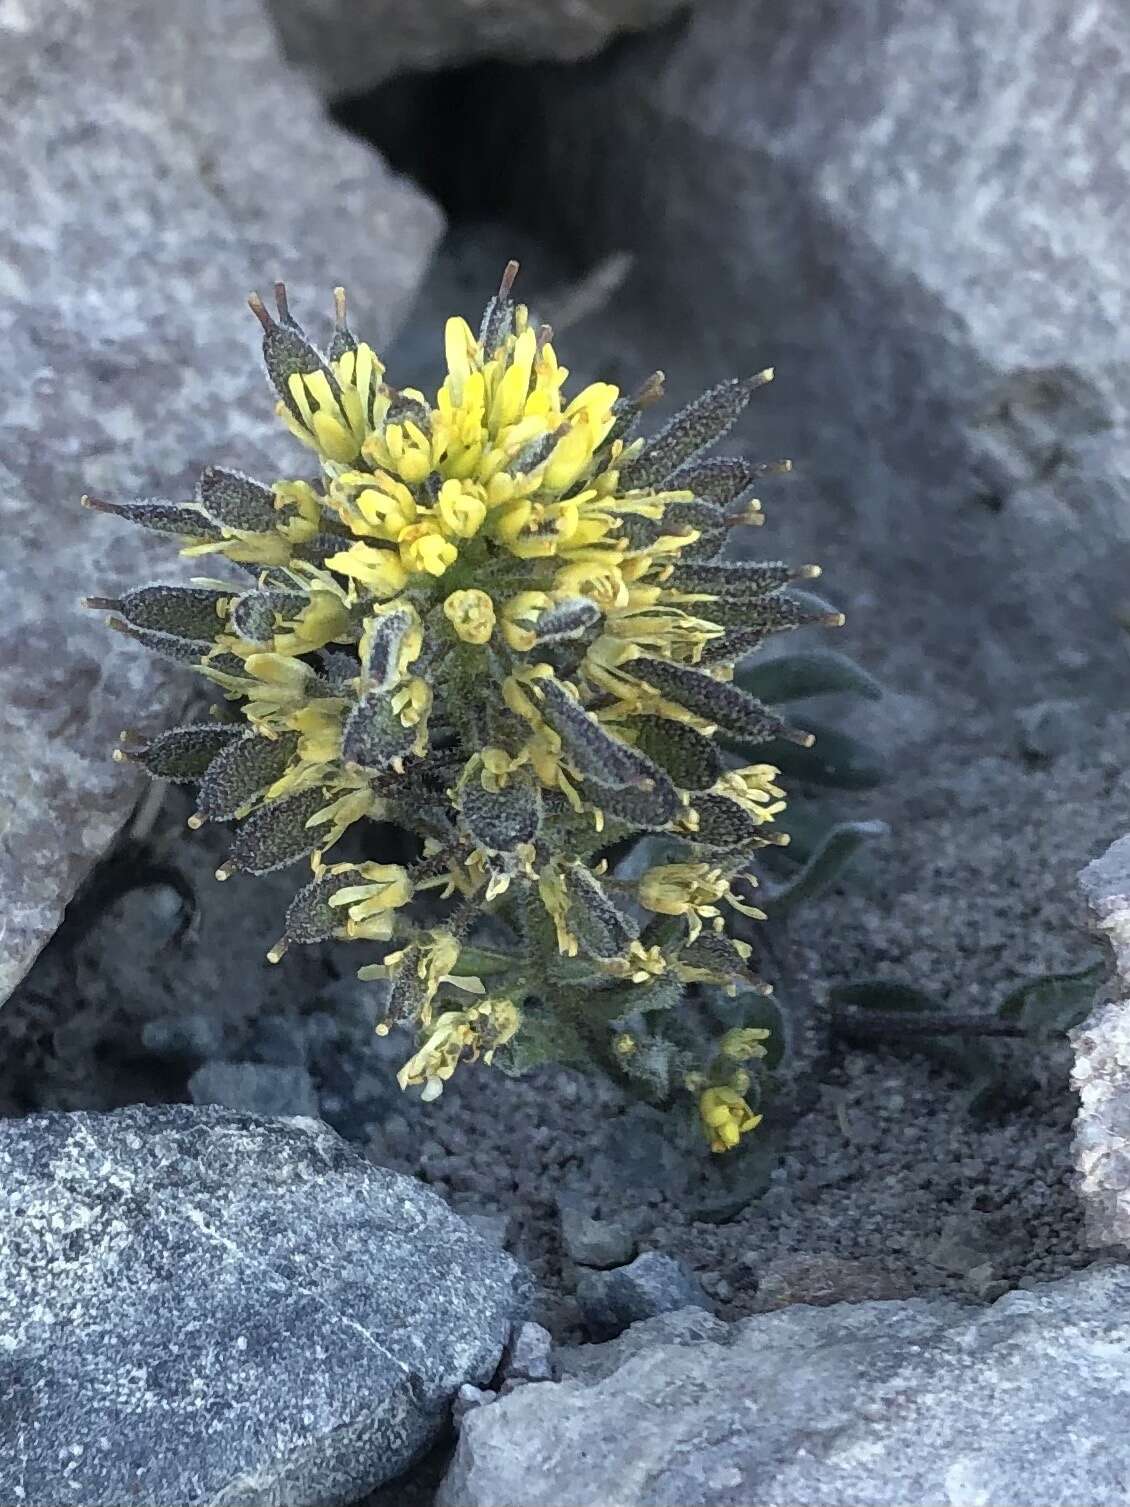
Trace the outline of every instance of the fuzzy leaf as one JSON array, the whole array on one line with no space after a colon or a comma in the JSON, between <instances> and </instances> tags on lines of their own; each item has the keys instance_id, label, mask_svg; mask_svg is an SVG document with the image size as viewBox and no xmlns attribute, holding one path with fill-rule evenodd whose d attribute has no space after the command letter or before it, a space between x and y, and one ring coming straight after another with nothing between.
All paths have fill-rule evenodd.
<instances>
[{"instance_id":1,"label":"fuzzy leaf","mask_svg":"<svg viewBox=\"0 0 1130 1507\"><path fill-rule=\"evenodd\" d=\"M647 657L641 657L631 662L632 674L690 712L749 742L755 743L774 737L790 738L790 731L784 723L759 702L732 685L685 666ZM791 734L797 738L805 738L805 734Z\"/></svg>"},{"instance_id":2,"label":"fuzzy leaf","mask_svg":"<svg viewBox=\"0 0 1130 1507\"><path fill-rule=\"evenodd\" d=\"M789 463L780 461L766 464L758 464L742 458L718 457L706 456L693 460L682 466L667 479L671 489L690 490L699 498L725 506L733 503L758 480L787 472L790 468Z\"/></svg>"},{"instance_id":3,"label":"fuzzy leaf","mask_svg":"<svg viewBox=\"0 0 1130 1507\"><path fill-rule=\"evenodd\" d=\"M119 503L85 496L82 503L91 510L117 516L151 531L163 534L202 540L212 540L221 538L220 531L208 520L194 503L176 503L159 499L145 499Z\"/></svg>"},{"instance_id":4,"label":"fuzzy leaf","mask_svg":"<svg viewBox=\"0 0 1130 1507\"><path fill-rule=\"evenodd\" d=\"M224 627L228 605L234 593L211 588L156 584L132 590L119 599L89 598L87 604L94 607L103 607L117 612L130 627L193 641L210 643Z\"/></svg>"},{"instance_id":5,"label":"fuzzy leaf","mask_svg":"<svg viewBox=\"0 0 1130 1507\"><path fill-rule=\"evenodd\" d=\"M568 914L569 922L585 952L592 957L605 960L620 956L638 935L638 927L634 919L615 906L597 879L582 864L573 864L564 874L569 903Z\"/></svg>"},{"instance_id":6,"label":"fuzzy leaf","mask_svg":"<svg viewBox=\"0 0 1130 1507\"><path fill-rule=\"evenodd\" d=\"M342 758L347 765L352 764L373 772L384 771L409 754L415 742L415 730L404 727L399 717L392 709L384 692L374 691L363 694L345 722L342 739Z\"/></svg>"},{"instance_id":7,"label":"fuzzy leaf","mask_svg":"<svg viewBox=\"0 0 1130 1507\"><path fill-rule=\"evenodd\" d=\"M205 820L222 821L235 817L242 808L282 776L297 751L298 737L297 732L287 732L272 740L251 732L226 745L208 767L197 795L197 814Z\"/></svg>"},{"instance_id":8,"label":"fuzzy leaf","mask_svg":"<svg viewBox=\"0 0 1130 1507\"><path fill-rule=\"evenodd\" d=\"M631 725L636 735L636 746L668 775L675 784L685 790L701 790L713 785L722 773L722 761L712 741L687 724L667 718L648 716L636 719Z\"/></svg>"},{"instance_id":9,"label":"fuzzy leaf","mask_svg":"<svg viewBox=\"0 0 1130 1507\"><path fill-rule=\"evenodd\" d=\"M270 488L241 473L218 467L209 467L202 473L198 485L198 496L201 509L212 522L222 528L255 533L271 532L281 517L274 507L274 493Z\"/></svg>"},{"instance_id":10,"label":"fuzzy leaf","mask_svg":"<svg viewBox=\"0 0 1130 1507\"><path fill-rule=\"evenodd\" d=\"M275 609L270 592L256 590L246 593L234 602L230 615L230 625L233 631L246 642L258 645L267 645L272 642L275 628Z\"/></svg>"},{"instance_id":11,"label":"fuzzy leaf","mask_svg":"<svg viewBox=\"0 0 1130 1507\"><path fill-rule=\"evenodd\" d=\"M1082 1022L1093 1007L1097 992L1107 976L1108 968L1103 958L1082 969L1058 974L1049 974L1025 982L1010 992L997 1007L998 1017L1015 1020L1038 1037L1064 1034Z\"/></svg>"},{"instance_id":12,"label":"fuzzy leaf","mask_svg":"<svg viewBox=\"0 0 1130 1507\"><path fill-rule=\"evenodd\" d=\"M356 882L356 873L351 871L334 875L326 873L311 882L297 892L287 910L284 935L287 943L312 944L331 939L340 933L346 919L342 909L331 906L330 901L339 890Z\"/></svg>"},{"instance_id":13,"label":"fuzzy leaf","mask_svg":"<svg viewBox=\"0 0 1130 1507\"><path fill-rule=\"evenodd\" d=\"M542 613L534 627L537 646L578 638L602 620L602 613L596 603L585 597L574 597L553 605Z\"/></svg>"},{"instance_id":14,"label":"fuzzy leaf","mask_svg":"<svg viewBox=\"0 0 1130 1507\"><path fill-rule=\"evenodd\" d=\"M847 864L866 843L890 835L886 823L874 821L843 822L832 828L821 845L792 880L777 887L765 896L765 909L775 918L785 915L802 903L819 895L836 881Z\"/></svg>"},{"instance_id":15,"label":"fuzzy leaf","mask_svg":"<svg viewBox=\"0 0 1130 1507\"><path fill-rule=\"evenodd\" d=\"M197 664L214 648L212 640L205 640L185 638L172 634L137 628L120 619L110 618L108 622L109 626L131 638L153 652L178 663ZM243 673L243 662L237 662L234 673ZM216 668L222 668L216 661L212 661Z\"/></svg>"},{"instance_id":16,"label":"fuzzy leaf","mask_svg":"<svg viewBox=\"0 0 1130 1507\"><path fill-rule=\"evenodd\" d=\"M706 794L694 798L693 807L699 818L698 826L687 838L696 846L719 850L731 850L743 848L760 835L758 825L742 807L732 800L722 795Z\"/></svg>"},{"instance_id":17,"label":"fuzzy leaf","mask_svg":"<svg viewBox=\"0 0 1130 1507\"><path fill-rule=\"evenodd\" d=\"M415 613L404 606L378 615L367 622L363 642L364 658L364 682L368 693L384 692L394 686L399 676L399 656L407 634L417 620Z\"/></svg>"},{"instance_id":18,"label":"fuzzy leaf","mask_svg":"<svg viewBox=\"0 0 1130 1507\"><path fill-rule=\"evenodd\" d=\"M881 699L884 689L874 678L848 657L832 650L815 650L780 655L772 659L751 662L736 669L733 681L750 694L772 705L838 692L845 692L875 701Z\"/></svg>"},{"instance_id":19,"label":"fuzzy leaf","mask_svg":"<svg viewBox=\"0 0 1130 1507\"><path fill-rule=\"evenodd\" d=\"M620 485L626 489L653 487L664 481L681 465L723 437L745 409L753 393L769 379L770 373L760 373L746 379L734 379L720 384L704 393L673 417L647 444L639 456L621 469Z\"/></svg>"},{"instance_id":20,"label":"fuzzy leaf","mask_svg":"<svg viewBox=\"0 0 1130 1507\"><path fill-rule=\"evenodd\" d=\"M177 782L195 781L201 779L218 754L243 734L241 725L208 722L169 729L159 734L143 747L128 750L122 755L131 762L140 763L152 777Z\"/></svg>"},{"instance_id":21,"label":"fuzzy leaf","mask_svg":"<svg viewBox=\"0 0 1130 1507\"><path fill-rule=\"evenodd\" d=\"M320 788L313 788L260 807L244 820L237 829L233 846L220 872L226 876L237 871L261 875L289 865L311 854L325 835L324 827L308 828L306 824L326 803L326 795Z\"/></svg>"},{"instance_id":22,"label":"fuzzy leaf","mask_svg":"<svg viewBox=\"0 0 1130 1507\"><path fill-rule=\"evenodd\" d=\"M647 791L655 785L661 773L644 755L615 737L556 681L548 678L539 682L546 719L561 737L570 757L581 775L611 787L635 787Z\"/></svg>"},{"instance_id":23,"label":"fuzzy leaf","mask_svg":"<svg viewBox=\"0 0 1130 1507\"><path fill-rule=\"evenodd\" d=\"M586 781L585 792L591 804L603 811L605 815L638 830L657 830L667 826L678 813L680 806L679 794L673 783L662 771L657 769L654 787L650 790L628 787L615 788L603 785L597 780ZM605 835L600 845L605 846L611 839Z\"/></svg>"},{"instance_id":24,"label":"fuzzy leaf","mask_svg":"<svg viewBox=\"0 0 1130 1507\"><path fill-rule=\"evenodd\" d=\"M813 573L809 566L794 567L780 561L760 562L722 562L694 561L684 562L680 559L673 566L666 583L671 589L689 592L708 592L719 596L740 598L745 603L774 592L798 579L808 579Z\"/></svg>"},{"instance_id":25,"label":"fuzzy leaf","mask_svg":"<svg viewBox=\"0 0 1130 1507\"><path fill-rule=\"evenodd\" d=\"M495 1053L494 1064L505 1074L516 1077L549 1063L591 1072L593 1066L592 1050L573 1023L543 1005L529 1003L523 1008L521 1028L513 1039Z\"/></svg>"},{"instance_id":26,"label":"fuzzy leaf","mask_svg":"<svg viewBox=\"0 0 1130 1507\"><path fill-rule=\"evenodd\" d=\"M472 779L463 788L460 798L463 819L476 843L489 851L511 851L521 843L530 843L536 839L541 823L541 801L538 789L534 785L515 782L504 790L491 792L484 789L479 781Z\"/></svg>"}]
</instances>

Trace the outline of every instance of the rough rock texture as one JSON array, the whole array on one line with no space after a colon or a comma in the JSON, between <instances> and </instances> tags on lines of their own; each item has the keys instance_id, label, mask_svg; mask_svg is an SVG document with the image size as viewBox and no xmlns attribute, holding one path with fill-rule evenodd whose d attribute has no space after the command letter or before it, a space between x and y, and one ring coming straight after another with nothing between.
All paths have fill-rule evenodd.
<instances>
[{"instance_id":1,"label":"rough rock texture","mask_svg":"<svg viewBox=\"0 0 1130 1507\"><path fill-rule=\"evenodd\" d=\"M688 0L538 0L431 0L423 7L400 0L269 0L289 57L312 72L321 88L332 97L364 91L401 72L463 66L484 58L569 60L591 56L617 34L658 25L686 7Z\"/></svg>"},{"instance_id":2,"label":"rough rock texture","mask_svg":"<svg viewBox=\"0 0 1130 1507\"><path fill-rule=\"evenodd\" d=\"M490 1380L524 1296L516 1264L481 1240L419 1183L373 1167L316 1120L260 1120L220 1110L175 1107L108 1114L51 1114L0 1123L0 1501L34 1507L214 1504L335 1504L351 1502L404 1468L441 1429L457 1388Z\"/></svg>"},{"instance_id":3,"label":"rough rock texture","mask_svg":"<svg viewBox=\"0 0 1130 1507\"><path fill-rule=\"evenodd\" d=\"M1075 1122L1074 1150L1087 1237L1093 1246L1130 1245L1130 999L1122 997L1099 1006L1070 1037L1075 1056L1071 1079L1079 1096L1079 1111ZM1113 947L1117 972L1114 992L1124 997L1130 986L1130 837L1124 837L1084 868L1078 878L1096 931L1105 936Z\"/></svg>"},{"instance_id":4,"label":"rough rock texture","mask_svg":"<svg viewBox=\"0 0 1130 1507\"><path fill-rule=\"evenodd\" d=\"M662 1252L648 1251L637 1257L627 1265L613 1270L585 1270L578 1276L577 1297L586 1327L595 1338L613 1337L633 1323L660 1314L694 1306L709 1308L709 1301L697 1278L678 1260Z\"/></svg>"},{"instance_id":5,"label":"rough rock texture","mask_svg":"<svg viewBox=\"0 0 1130 1507\"><path fill-rule=\"evenodd\" d=\"M15 0L0 7L0 335L7 375L0 481L0 828L0 999L6 996L52 930L78 881L108 843L137 793L137 784L107 760L120 728L160 718L183 700L188 680L111 635L77 605L83 591L108 595L177 566L170 544L79 509L80 495L184 495L202 465L213 460L274 473L283 454L258 361L255 323L241 304L249 288L286 274L299 313L327 311L332 284L348 283L360 321L388 339L439 232L439 214L421 194L392 175L378 157L327 123L311 90L283 64L257 0L203 0L189 9L132 0Z\"/></svg>"},{"instance_id":6,"label":"rough rock texture","mask_svg":"<svg viewBox=\"0 0 1130 1507\"><path fill-rule=\"evenodd\" d=\"M1130 835L1112 843L1106 851L1087 865L1079 875L1079 884L1089 909L1095 931L1104 936L1112 947L1119 978L1123 987L1130 989Z\"/></svg>"},{"instance_id":7,"label":"rough rock texture","mask_svg":"<svg viewBox=\"0 0 1130 1507\"><path fill-rule=\"evenodd\" d=\"M1021 1507L1055 1507L1065 1502L1107 1507L1130 1501L1130 1439L1124 1425L1130 1398L1130 1268L1096 1268L1033 1291L1012 1293L988 1309L972 1310L946 1300L807 1307L747 1319L724 1333L714 1320L669 1332L670 1318L634 1327L588 1370L589 1379L527 1386L464 1416L456 1457L438 1499L442 1507L599 1507L655 1507L772 1502L808 1507L902 1507L1005 1502Z\"/></svg>"},{"instance_id":8,"label":"rough rock texture","mask_svg":"<svg viewBox=\"0 0 1130 1507\"><path fill-rule=\"evenodd\" d=\"M1122 561L1130 531L1124 332L1130 307L1130 160L1120 126L1130 99L1130 32L1121 0L1008 0L990 7L971 0L940 7L928 0L829 8L823 0L703 0L686 27L631 41L585 67L488 81L482 97L496 100L494 135L472 137L475 154L506 154L506 206L592 258L614 248L637 253L632 289L661 315L668 353L687 339L715 351L718 372L775 364L778 378L751 411L767 452L791 455L824 494L798 508L798 537L815 542L854 630L869 605L870 639L882 643L899 623L896 689L922 697L936 676L965 702L954 723L991 687L999 705L1116 692L1125 657L1111 618L1126 596ZM1087 681L1061 655L1066 618L1087 632ZM923 638L947 642L945 660L922 672Z\"/></svg>"}]
</instances>

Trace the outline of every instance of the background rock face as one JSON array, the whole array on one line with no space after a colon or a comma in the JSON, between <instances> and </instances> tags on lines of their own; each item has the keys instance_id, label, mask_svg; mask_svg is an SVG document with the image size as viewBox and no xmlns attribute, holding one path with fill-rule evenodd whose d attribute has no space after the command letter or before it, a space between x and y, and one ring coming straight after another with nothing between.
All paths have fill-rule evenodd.
<instances>
[{"instance_id":1,"label":"background rock face","mask_svg":"<svg viewBox=\"0 0 1130 1507\"><path fill-rule=\"evenodd\" d=\"M498 98L493 131L474 138L474 151L493 161L505 150L507 206L568 245L638 253L633 290L663 325L664 366L677 383L679 343L715 350L717 371L776 365L777 381L750 409L769 454L789 454L821 491L787 532L784 550L816 542L854 635L889 649L898 683L915 694L937 682L953 697L957 722L990 694L998 705L1080 693L1081 668L1090 694L1115 698L1124 655L1111 615L1123 600L1130 513L1124 334L1130 300L1130 167L1120 126L1130 99L1130 36L1119 0L1078 7L1065 0L936 6L928 0L832 8L818 0L704 0L685 28L628 43L585 68L493 79L482 98Z\"/></svg>"},{"instance_id":2,"label":"background rock face","mask_svg":"<svg viewBox=\"0 0 1130 1507\"><path fill-rule=\"evenodd\" d=\"M255 324L241 304L250 287L287 275L296 312L317 329L335 282L349 285L358 324L388 339L441 228L438 212L375 156L327 123L312 92L282 64L258 0L201 0L189 10L133 0L18 0L0 9L0 339L6 357L3 453L0 464L0 895L0 999L6 996L53 929L77 882L111 839L137 793L137 784L108 758L121 727L167 722L193 680L122 644L77 604L84 591L108 596L177 567L175 545L79 509L80 494L185 496L202 466L212 460L272 476L286 464L258 360Z\"/></svg>"},{"instance_id":3,"label":"background rock face","mask_svg":"<svg viewBox=\"0 0 1130 1507\"><path fill-rule=\"evenodd\" d=\"M803 1507L904 1507L908 1503L1014 1503L1021 1507L1069 1502L1098 1507L1125 1501L1130 1448L1123 1421L1130 1398L1130 1273L1124 1268L1094 1269L1032 1292L1013 1292L989 1309L974 1310L943 1300L792 1308L726 1328L700 1316L690 1325L679 1315L650 1320L606 1347L602 1365L587 1356L581 1379L527 1386L464 1416L456 1458L438 1499L442 1507L589 1507L613 1501L621 1507L787 1502Z\"/></svg>"},{"instance_id":4,"label":"background rock face","mask_svg":"<svg viewBox=\"0 0 1130 1507\"><path fill-rule=\"evenodd\" d=\"M658 25L686 7L688 0L537 0L430 0L424 5L395 0L269 0L287 51L295 62L312 72L321 88L332 97L361 92L400 72L455 67L486 58L521 60L576 59L592 55L617 34Z\"/></svg>"},{"instance_id":5,"label":"background rock face","mask_svg":"<svg viewBox=\"0 0 1130 1507\"><path fill-rule=\"evenodd\" d=\"M480 1239L420 1183L374 1167L314 1120L264 1121L223 1111L177 1107L106 1115L57 1114L0 1122L0 1501L114 1507L124 1504L334 1504L351 1502L403 1469L442 1428L451 1396L462 1386L490 1380L523 1296L515 1262Z\"/></svg>"}]
</instances>

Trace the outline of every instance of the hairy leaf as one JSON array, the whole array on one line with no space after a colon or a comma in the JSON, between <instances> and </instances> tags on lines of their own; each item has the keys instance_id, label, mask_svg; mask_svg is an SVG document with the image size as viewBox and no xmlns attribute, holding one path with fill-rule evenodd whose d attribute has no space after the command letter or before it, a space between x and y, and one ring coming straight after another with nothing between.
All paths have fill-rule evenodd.
<instances>
[{"instance_id":1,"label":"hairy leaf","mask_svg":"<svg viewBox=\"0 0 1130 1507\"><path fill-rule=\"evenodd\" d=\"M152 777L177 782L189 782L201 779L214 759L227 746L243 735L242 726L215 722L208 722L167 729L143 746L131 748L122 752L122 757L142 765Z\"/></svg>"},{"instance_id":2,"label":"hairy leaf","mask_svg":"<svg viewBox=\"0 0 1130 1507\"><path fill-rule=\"evenodd\" d=\"M635 719L631 725L636 735L636 746L679 786L687 790L701 790L713 785L722 773L722 762L713 742L688 724L661 717L648 716Z\"/></svg>"},{"instance_id":3,"label":"hairy leaf","mask_svg":"<svg viewBox=\"0 0 1130 1507\"><path fill-rule=\"evenodd\" d=\"M198 485L198 496L201 509L212 522L220 527L244 532L263 533L272 531L282 515L276 511L274 493L270 488L241 473L218 467L209 467L202 473Z\"/></svg>"},{"instance_id":4,"label":"hairy leaf","mask_svg":"<svg viewBox=\"0 0 1130 1507\"><path fill-rule=\"evenodd\" d=\"M298 733L288 731L272 740L251 732L224 747L208 767L197 795L197 812L199 817L213 822L232 819L251 801L282 776L297 751Z\"/></svg>"},{"instance_id":5,"label":"hairy leaf","mask_svg":"<svg viewBox=\"0 0 1130 1507\"><path fill-rule=\"evenodd\" d=\"M621 469L620 482L625 489L634 489L655 486L664 481L682 464L719 440L732 427L747 405L753 393L771 377L771 373L763 372L746 379L735 379L720 384L709 390L678 413L648 442L639 456Z\"/></svg>"},{"instance_id":6,"label":"hairy leaf","mask_svg":"<svg viewBox=\"0 0 1130 1507\"><path fill-rule=\"evenodd\" d=\"M261 806L243 821L237 829L233 846L219 873L225 876L238 872L261 875L289 865L311 854L325 835L323 827L308 828L307 823L325 804L326 798L321 788L313 788Z\"/></svg>"}]
</instances>

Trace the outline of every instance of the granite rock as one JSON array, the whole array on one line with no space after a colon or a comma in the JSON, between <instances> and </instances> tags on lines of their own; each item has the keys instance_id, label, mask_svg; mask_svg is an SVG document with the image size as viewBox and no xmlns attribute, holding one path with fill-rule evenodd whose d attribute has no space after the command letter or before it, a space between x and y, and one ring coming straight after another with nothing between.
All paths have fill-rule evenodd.
<instances>
[{"instance_id":1,"label":"granite rock","mask_svg":"<svg viewBox=\"0 0 1130 1507\"><path fill-rule=\"evenodd\" d=\"M285 274L292 286L292 304L316 326L336 281L349 285L358 323L389 339L440 231L440 215L425 197L393 175L378 156L331 125L309 86L283 64L259 0L202 0L190 9L131 0L16 0L0 8L0 333L8 374L0 480L0 587L0 1000L6 996L54 928L77 883L110 842L138 793L138 783L107 757L122 726L159 724L182 707L191 681L109 633L77 604L85 591L109 595L179 566L170 542L80 509L79 496L183 495L210 460L280 475L291 446L276 423L259 364L255 322L241 305L249 288Z\"/></svg>"},{"instance_id":2,"label":"granite rock","mask_svg":"<svg viewBox=\"0 0 1130 1507\"><path fill-rule=\"evenodd\" d=\"M1085 655L1087 697L1118 704L1125 648L1110 619L1127 602L1122 562L1130 534L1130 404L1122 371L1130 300L1130 162L1121 125L1130 95L1130 32L1120 0L1006 0L990 7L964 0L940 8L928 0L831 8L821 0L702 0L684 27L629 41L588 65L490 80L493 131L474 135L474 153L506 158L505 207L593 261L613 250L634 253L632 293L661 314L654 344L674 401L691 397L668 353L682 344L714 355L717 374L775 366L778 380L754 402L742 429L762 456L793 456L805 498L773 510L774 545L783 555L836 561L834 598L848 613L850 643L894 690L934 701L940 688L970 711L990 700L999 711L1080 694L1080 664L1065 659L1065 622Z\"/></svg>"},{"instance_id":3,"label":"granite rock","mask_svg":"<svg viewBox=\"0 0 1130 1507\"><path fill-rule=\"evenodd\" d=\"M494 1373L513 1322L521 1319L526 1288L514 1261L482 1241L419 1182L373 1166L317 1121L264 1121L224 1110L175 1106L100 1114L44 1114L0 1123L0 1502L82 1507L309 1504L348 1504L404 1469L442 1430L459 1387L484 1385Z\"/></svg>"},{"instance_id":4,"label":"granite rock","mask_svg":"<svg viewBox=\"0 0 1130 1507\"><path fill-rule=\"evenodd\" d=\"M1072 1084L1080 1099L1075 1121L1073 1150L1087 1239L1091 1247L1130 1246L1130 927L1130 836L1118 840L1079 873L1079 886L1089 909L1093 930L1110 941L1117 974L1110 991L1117 998L1101 1003L1069 1037L1073 1053Z\"/></svg>"},{"instance_id":5,"label":"granite rock","mask_svg":"<svg viewBox=\"0 0 1130 1507\"><path fill-rule=\"evenodd\" d=\"M636 1326L613 1345L584 1347L608 1353L586 1375L522 1388L464 1417L456 1455L438 1498L439 1507L595 1507L668 1507L675 1502L714 1507L750 1502L786 1502L801 1507L931 1507L935 1504L1008 1502L1019 1507L1105 1507L1129 1501L1130 1441L1124 1422L1130 1399L1130 1268L1096 1267L1036 1290L1011 1293L986 1310L940 1299L792 1308L704 1331L666 1333L670 1318Z\"/></svg>"},{"instance_id":6,"label":"granite rock","mask_svg":"<svg viewBox=\"0 0 1130 1507\"><path fill-rule=\"evenodd\" d=\"M596 1338L610 1338L637 1321L688 1307L710 1308L710 1303L698 1280L679 1260L662 1252L647 1251L625 1266L608 1271L587 1269L579 1274L576 1294L586 1328Z\"/></svg>"},{"instance_id":7,"label":"granite rock","mask_svg":"<svg viewBox=\"0 0 1130 1507\"><path fill-rule=\"evenodd\" d=\"M399 0L270 0L288 56L310 71L327 96L340 96L362 92L399 73L458 67L490 58L530 61L544 59L573 60L593 55L616 35L657 25L684 9L689 0L538 0L430 0L426 7Z\"/></svg>"},{"instance_id":8,"label":"granite rock","mask_svg":"<svg viewBox=\"0 0 1130 1507\"><path fill-rule=\"evenodd\" d=\"M560 1210L562 1244L568 1257L579 1266L606 1268L621 1266L632 1260L636 1249L635 1237L625 1224L618 1220L594 1219L584 1209L566 1204Z\"/></svg>"}]
</instances>

